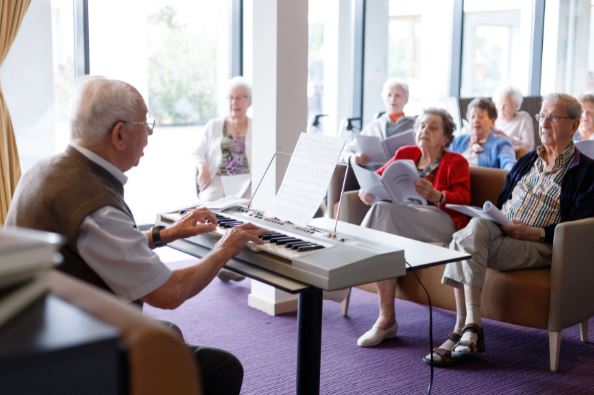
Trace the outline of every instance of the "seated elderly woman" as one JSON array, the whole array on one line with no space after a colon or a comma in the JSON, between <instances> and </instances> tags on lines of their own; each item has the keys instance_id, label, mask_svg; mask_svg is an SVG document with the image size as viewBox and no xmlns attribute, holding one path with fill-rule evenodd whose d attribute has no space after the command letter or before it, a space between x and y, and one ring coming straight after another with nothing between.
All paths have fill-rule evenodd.
<instances>
[{"instance_id":1,"label":"seated elderly woman","mask_svg":"<svg viewBox=\"0 0 594 395\"><path fill-rule=\"evenodd\" d=\"M471 166L489 167L510 170L516 162L515 152L509 139L502 136L496 136L493 132L494 123L497 118L497 110L494 104L491 100L482 98L476 98L469 103L467 111L467 117L470 122L470 133L457 136L454 140L450 149L454 152L460 153L467 159Z\"/></svg>"},{"instance_id":2,"label":"seated elderly woman","mask_svg":"<svg viewBox=\"0 0 594 395\"><path fill-rule=\"evenodd\" d=\"M535 136L533 118L525 111L519 111L523 98L522 94L516 88L510 87L506 87L497 91L493 99L497 109L498 115L495 124L495 134L503 135L510 139L515 150L532 151L535 146Z\"/></svg>"},{"instance_id":3,"label":"seated elderly woman","mask_svg":"<svg viewBox=\"0 0 594 395\"><path fill-rule=\"evenodd\" d=\"M594 94L586 94L581 96L579 100L582 108L582 113L579 126L577 131L574 136L574 141L594 140Z\"/></svg>"},{"instance_id":4,"label":"seated elderly woman","mask_svg":"<svg viewBox=\"0 0 594 395\"><path fill-rule=\"evenodd\" d=\"M406 146L397 150L393 158L377 171L380 175L394 160L406 159L414 161L421 177L415 185L417 192L429 202L429 206L411 205L399 206L383 201L375 202L375 196L360 190L359 195L364 203L373 205L362 222L363 226L426 242L449 243L455 231L464 227L469 222L465 215L445 208L445 203L470 204L470 178L468 162L461 155L447 151L446 147L452 142L455 125L450 114L445 109L426 109L416 122L416 146ZM396 286L396 279L388 279L377 283L379 303L379 315L373 327L360 337L357 342L358 346L369 347L376 346L386 339L396 336L398 326L396 320L394 297Z\"/></svg>"},{"instance_id":5,"label":"seated elderly woman","mask_svg":"<svg viewBox=\"0 0 594 395\"><path fill-rule=\"evenodd\" d=\"M229 82L228 89L229 115L223 118L211 120L207 123L196 150L193 155L196 165L197 172L196 181L199 198L203 201L212 201L225 196L221 176L237 175L250 173L251 131L251 119L245 114L251 105L251 86L241 77L234 77Z\"/></svg>"},{"instance_id":6,"label":"seated elderly woman","mask_svg":"<svg viewBox=\"0 0 594 395\"><path fill-rule=\"evenodd\" d=\"M376 136L383 140L394 135L414 129L415 118L404 115L403 108L407 104L409 97L409 90L408 85L404 81L394 78L388 78L383 85L381 93L385 108L385 113L379 117L373 120L361 131L361 135L372 136ZM368 158L359 152L356 141L352 141L345 150L348 155L355 154L355 162L360 165L364 165L368 163Z\"/></svg>"},{"instance_id":7,"label":"seated elderly woman","mask_svg":"<svg viewBox=\"0 0 594 395\"><path fill-rule=\"evenodd\" d=\"M211 120L207 123L196 150L193 155L196 165L196 185L199 198L203 201L210 201L225 197L225 192L221 177L239 175L248 176L233 181L242 184L234 186L234 190L241 190L245 197L249 192L249 181L251 149L251 120L246 114L248 109L251 105L251 87L243 77L234 77L229 81L228 88L229 115L223 118ZM242 281L244 277L226 269L221 269L217 276L223 281Z\"/></svg>"}]
</instances>

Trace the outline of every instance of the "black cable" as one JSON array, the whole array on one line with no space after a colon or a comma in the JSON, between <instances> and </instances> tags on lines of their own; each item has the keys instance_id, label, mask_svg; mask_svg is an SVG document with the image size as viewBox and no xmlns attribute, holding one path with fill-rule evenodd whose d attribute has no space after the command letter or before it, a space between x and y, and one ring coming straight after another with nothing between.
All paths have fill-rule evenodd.
<instances>
[{"instance_id":1,"label":"black cable","mask_svg":"<svg viewBox=\"0 0 594 395\"><path fill-rule=\"evenodd\" d=\"M433 383L434 375L433 352L433 333L432 326L433 328L432 311L432 304L429 292L428 291L416 273L416 272L412 266L408 261L405 261L406 265L410 268L420 285L425 292L427 297L429 308L429 344L430 366L430 378L429 385L427 391L427 395L431 394Z\"/></svg>"}]
</instances>

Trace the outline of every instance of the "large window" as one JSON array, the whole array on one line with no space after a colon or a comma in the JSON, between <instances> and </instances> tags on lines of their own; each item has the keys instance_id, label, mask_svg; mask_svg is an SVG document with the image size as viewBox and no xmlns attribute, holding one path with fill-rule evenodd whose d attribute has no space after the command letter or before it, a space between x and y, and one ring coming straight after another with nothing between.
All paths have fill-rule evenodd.
<instances>
[{"instance_id":1,"label":"large window","mask_svg":"<svg viewBox=\"0 0 594 395\"><path fill-rule=\"evenodd\" d=\"M52 49L54 97L55 145L57 151L62 151L69 141L70 127L68 123L69 117L69 106L70 100L74 92L75 73L74 50L74 13L72 0L51 0Z\"/></svg>"},{"instance_id":2,"label":"large window","mask_svg":"<svg viewBox=\"0 0 594 395\"><path fill-rule=\"evenodd\" d=\"M528 94L530 65L533 4L532 0L502 0L495 2L487 2L480 0L464 0L464 26L461 93L462 97L491 96L500 85L513 85L520 89L524 94Z\"/></svg>"},{"instance_id":3,"label":"large window","mask_svg":"<svg viewBox=\"0 0 594 395\"><path fill-rule=\"evenodd\" d=\"M401 78L407 81L410 91L410 99L405 111L412 114L418 113L427 102L448 96L449 88L452 25L453 1L442 1L420 0L412 2L405 0L390 0L389 7L388 46L388 76Z\"/></svg>"},{"instance_id":4,"label":"large window","mask_svg":"<svg viewBox=\"0 0 594 395\"><path fill-rule=\"evenodd\" d=\"M543 43L543 61L541 83L541 92L546 93L557 91L578 95L588 91L594 91L594 0L547 0L545 12L545 28Z\"/></svg>"},{"instance_id":5,"label":"large window","mask_svg":"<svg viewBox=\"0 0 594 395\"><path fill-rule=\"evenodd\" d=\"M154 222L156 212L191 204L197 201L194 177L196 171L190 155L196 147L203 124L213 117L226 115L225 98L226 83L229 77L229 41L230 33L229 2L202 0L131 0L125 1L104 0L89 2L89 28L90 72L124 80L138 88L147 101L150 117L156 118L157 126L139 166L128 171L129 180L126 186L126 197L138 223Z\"/></svg>"}]
</instances>

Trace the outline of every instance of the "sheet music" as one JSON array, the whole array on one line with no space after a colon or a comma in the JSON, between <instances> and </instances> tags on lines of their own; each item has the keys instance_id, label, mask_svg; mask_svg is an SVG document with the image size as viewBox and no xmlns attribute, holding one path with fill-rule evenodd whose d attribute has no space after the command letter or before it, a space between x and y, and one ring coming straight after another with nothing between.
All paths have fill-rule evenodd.
<instances>
[{"instance_id":1,"label":"sheet music","mask_svg":"<svg viewBox=\"0 0 594 395\"><path fill-rule=\"evenodd\" d=\"M247 174L225 175L221 176L221 182L223 187L224 195L234 197L244 197L249 188L251 183L251 176L248 172Z\"/></svg>"},{"instance_id":2,"label":"sheet music","mask_svg":"<svg viewBox=\"0 0 594 395\"><path fill-rule=\"evenodd\" d=\"M356 135L356 139L359 150L361 153L367 156L369 163L374 164L382 164L386 162L388 158L386 156L381 140L376 136L370 136L360 134Z\"/></svg>"},{"instance_id":3,"label":"sheet music","mask_svg":"<svg viewBox=\"0 0 594 395\"><path fill-rule=\"evenodd\" d=\"M297 225L305 226L314 216L326 192L337 161L344 145L343 139L321 135L301 133L300 137L291 157L285 176L270 210L267 210L267 215L290 221Z\"/></svg>"}]
</instances>

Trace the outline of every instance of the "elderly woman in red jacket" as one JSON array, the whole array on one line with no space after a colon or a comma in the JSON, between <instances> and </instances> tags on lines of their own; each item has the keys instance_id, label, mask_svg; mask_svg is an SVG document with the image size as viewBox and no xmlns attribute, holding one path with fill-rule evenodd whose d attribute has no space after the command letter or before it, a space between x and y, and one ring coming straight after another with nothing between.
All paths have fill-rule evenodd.
<instances>
[{"instance_id":1,"label":"elderly woman in red jacket","mask_svg":"<svg viewBox=\"0 0 594 395\"><path fill-rule=\"evenodd\" d=\"M430 108L424 111L415 124L417 146L404 146L397 150L394 156L376 172L380 175L395 160L408 159L415 163L421 177L415 185L418 194L425 198L429 204L425 206L415 205L396 205L390 202L381 201L377 202L374 196L364 191L359 192L360 200L369 205L374 204L363 221L363 226L426 242L449 244L453 233L466 225L469 219L464 215L444 207L446 203L470 204L470 182L469 165L464 156L445 150L452 141L455 125L450 114L446 110ZM379 305L379 315L374 325L358 339L357 344L364 347L376 346L386 339L396 337L398 326L396 320L394 297L396 286L396 278L377 282Z\"/></svg>"}]
</instances>

